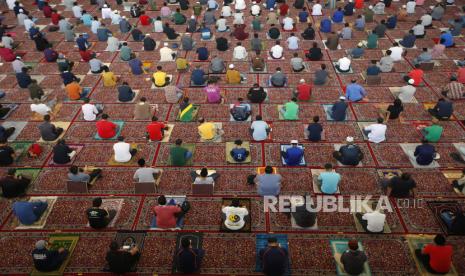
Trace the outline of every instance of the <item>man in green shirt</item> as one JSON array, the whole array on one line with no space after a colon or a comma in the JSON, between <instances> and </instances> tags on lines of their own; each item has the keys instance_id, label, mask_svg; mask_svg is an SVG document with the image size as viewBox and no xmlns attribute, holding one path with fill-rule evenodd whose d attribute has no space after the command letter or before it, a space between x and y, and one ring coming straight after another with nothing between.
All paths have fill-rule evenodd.
<instances>
[{"instance_id":1,"label":"man in green shirt","mask_svg":"<svg viewBox=\"0 0 465 276\"><path fill-rule=\"evenodd\" d=\"M179 8L177 8L175 13L173 15L173 21L176 25L180 25L185 24L186 20L186 17L182 14L181 13Z\"/></svg>"},{"instance_id":2,"label":"man in green shirt","mask_svg":"<svg viewBox=\"0 0 465 276\"><path fill-rule=\"evenodd\" d=\"M296 98L292 98L291 101L286 103L280 111L281 115L282 115L284 120L298 120L299 107L297 103L297 99Z\"/></svg>"},{"instance_id":3,"label":"man in green shirt","mask_svg":"<svg viewBox=\"0 0 465 276\"><path fill-rule=\"evenodd\" d=\"M129 47L128 46L127 42L125 42L122 45L121 49L120 47L120 59L124 61L129 61L131 58L132 49Z\"/></svg>"},{"instance_id":4,"label":"man in green shirt","mask_svg":"<svg viewBox=\"0 0 465 276\"><path fill-rule=\"evenodd\" d=\"M170 151L171 165L178 166L185 166L188 161L188 160L192 158L192 152L181 146L182 144L182 139L177 139L175 142L175 146L171 147Z\"/></svg>"},{"instance_id":5,"label":"man in green shirt","mask_svg":"<svg viewBox=\"0 0 465 276\"><path fill-rule=\"evenodd\" d=\"M365 46L369 49L373 49L378 47L377 43L378 39L378 35L372 32L367 36L367 46Z\"/></svg>"},{"instance_id":6,"label":"man in green shirt","mask_svg":"<svg viewBox=\"0 0 465 276\"><path fill-rule=\"evenodd\" d=\"M424 128L421 131L425 139L429 142L438 142L441 136L443 131L443 127L437 124L439 123L438 119L434 118L432 120L432 125Z\"/></svg>"},{"instance_id":7,"label":"man in green shirt","mask_svg":"<svg viewBox=\"0 0 465 276\"><path fill-rule=\"evenodd\" d=\"M260 21L259 16L258 16L254 17L254 18L252 22L252 27L254 31L261 31L262 27L262 25Z\"/></svg>"}]
</instances>

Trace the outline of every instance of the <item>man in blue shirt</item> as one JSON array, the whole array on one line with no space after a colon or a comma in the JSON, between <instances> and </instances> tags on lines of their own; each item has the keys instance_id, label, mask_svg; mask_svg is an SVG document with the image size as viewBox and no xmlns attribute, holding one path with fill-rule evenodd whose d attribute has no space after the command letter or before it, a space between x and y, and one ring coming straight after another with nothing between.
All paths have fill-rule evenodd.
<instances>
[{"instance_id":1,"label":"man in blue shirt","mask_svg":"<svg viewBox=\"0 0 465 276\"><path fill-rule=\"evenodd\" d=\"M34 223L39 220L42 215L46 210L48 205L47 202L37 201L33 202L25 201L18 201L13 204L13 214L17 217L21 224L26 225L30 225Z\"/></svg>"},{"instance_id":2,"label":"man in blue shirt","mask_svg":"<svg viewBox=\"0 0 465 276\"><path fill-rule=\"evenodd\" d=\"M447 48L455 46L454 39L451 33L449 32L445 32L444 30L441 35L439 39L439 40L443 39L445 41L442 44Z\"/></svg>"},{"instance_id":3,"label":"man in blue shirt","mask_svg":"<svg viewBox=\"0 0 465 276\"><path fill-rule=\"evenodd\" d=\"M197 31L201 33L201 39L203 40L207 40L211 39L212 35L211 29L209 28L204 24L202 24L202 27Z\"/></svg>"},{"instance_id":4,"label":"man in blue shirt","mask_svg":"<svg viewBox=\"0 0 465 276\"><path fill-rule=\"evenodd\" d=\"M123 102L129 102L133 100L135 96L135 94L127 82L124 82L117 88L118 92L118 101Z\"/></svg>"},{"instance_id":5,"label":"man in blue shirt","mask_svg":"<svg viewBox=\"0 0 465 276\"><path fill-rule=\"evenodd\" d=\"M54 62L56 61L58 57L58 53L54 50L52 48L48 48L44 50L44 56L46 61L49 62Z\"/></svg>"},{"instance_id":6,"label":"man in blue shirt","mask_svg":"<svg viewBox=\"0 0 465 276\"><path fill-rule=\"evenodd\" d=\"M47 242L44 240L40 240L35 243L35 248L32 252L32 257L34 262L34 266L38 271L43 272L49 272L58 269L61 265L66 259L69 253L66 249L60 248L57 250L51 250L47 249Z\"/></svg>"},{"instance_id":7,"label":"man in blue shirt","mask_svg":"<svg viewBox=\"0 0 465 276\"><path fill-rule=\"evenodd\" d=\"M185 274L189 274L197 272L200 268L201 262L203 257L205 253L203 249L197 248L193 248L191 242L191 241L188 237L184 237L181 241L181 248L178 249L175 256L175 261L176 269L181 272Z\"/></svg>"},{"instance_id":8,"label":"man in blue shirt","mask_svg":"<svg viewBox=\"0 0 465 276\"><path fill-rule=\"evenodd\" d=\"M358 15L357 19L355 21L354 28L359 31L363 31L365 27L365 21L364 17L361 16L363 15Z\"/></svg>"},{"instance_id":9,"label":"man in blue shirt","mask_svg":"<svg viewBox=\"0 0 465 276\"><path fill-rule=\"evenodd\" d=\"M367 94L365 90L361 85L357 84L355 79L352 79L351 84L347 85L346 90L346 98L350 101L351 101L355 102L363 100L363 99Z\"/></svg>"},{"instance_id":10,"label":"man in blue shirt","mask_svg":"<svg viewBox=\"0 0 465 276\"><path fill-rule=\"evenodd\" d=\"M343 22L344 12L343 14L342 9L340 6L333 14L332 19L334 23L341 23Z\"/></svg>"},{"instance_id":11,"label":"man in blue shirt","mask_svg":"<svg viewBox=\"0 0 465 276\"><path fill-rule=\"evenodd\" d=\"M409 33L403 37L403 39L399 41L399 44L404 47L407 48L413 48L415 45L416 37L413 32L413 30L409 30Z\"/></svg>"},{"instance_id":12,"label":"man in blue shirt","mask_svg":"<svg viewBox=\"0 0 465 276\"><path fill-rule=\"evenodd\" d=\"M63 71L65 72L61 73L61 77L65 86L75 81L79 83L80 81L80 79L75 76L72 72L68 71Z\"/></svg>"},{"instance_id":13,"label":"man in blue shirt","mask_svg":"<svg viewBox=\"0 0 465 276\"><path fill-rule=\"evenodd\" d=\"M322 126L319 122L319 116L314 116L313 119L313 123L309 124L307 128L308 134L308 140L313 142L317 142L321 140L321 135L323 131L323 127Z\"/></svg>"},{"instance_id":14,"label":"man in blue shirt","mask_svg":"<svg viewBox=\"0 0 465 276\"><path fill-rule=\"evenodd\" d=\"M200 85L204 85L206 80L206 78L204 70L200 68L200 65L197 65L195 69L192 71L191 76L191 82L195 85L199 86Z\"/></svg>"},{"instance_id":15,"label":"man in blue shirt","mask_svg":"<svg viewBox=\"0 0 465 276\"><path fill-rule=\"evenodd\" d=\"M79 34L79 36L76 40L76 45L77 43L78 48L80 51L84 51L92 45L87 41L87 39L81 34Z\"/></svg>"},{"instance_id":16,"label":"man in blue shirt","mask_svg":"<svg viewBox=\"0 0 465 276\"><path fill-rule=\"evenodd\" d=\"M325 19L321 20L320 25L320 31L324 33L330 33L331 31L331 19L327 18L323 18Z\"/></svg>"},{"instance_id":17,"label":"man in blue shirt","mask_svg":"<svg viewBox=\"0 0 465 276\"><path fill-rule=\"evenodd\" d=\"M360 148L356 145L353 144L354 140L354 138L349 136L346 139L347 144L343 146L340 147L339 151L337 151L333 152L333 157L338 161L344 165L358 166L359 162L363 159L363 153Z\"/></svg>"},{"instance_id":18,"label":"man in blue shirt","mask_svg":"<svg viewBox=\"0 0 465 276\"><path fill-rule=\"evenodd\" d=\"M397 16L395 15L391 15L393 16L388 17L386 24L386 27L389 29L394 29L396 27L397 21Z\"/></svg>"},{"instance_id":19,"label":"man in blue shirt","mask_svg":"<svg viewBox=\"0 0 465 276\"><path fill-rule=\"evenodd\" d=\"M274 8L276 4L276 0L266 0L266 9L268 9L269 10Z\"/></svg>"},{"instance_id":20,"label":"man in blue shirt","mask_svg":"<svg viewBox=\"0 0 465 276\"><path fill-rule=\"evenodd\" d=\"M144 66L143 65L140 59L138 59L134 53L131 53L131 58L128 62L129 67L130 65L131 71L134 75L140 75L144 73L142 66Z\"/></svg>"},{"instance_id":21,"label":"man in blue shirt","mask_svg":"<svg viewBox=\"0 0 465 276\"><path fill-rule=\"evenodd\" d=\"M283 157L285 165L292 166L299 166L301 163L304 155L304 151L302 146L299 146L298 141L296 140L292 140L291 143L291 147L287 148L287 150L285 151L281 151L281 156Z\"/></svg>"},{"instance_id":22,"label":"man in blue shirt","mask_svg":"<svg viewBox=\"0 0 465 276\"><path fill-rule=\"evenodd\" d=\"M443 98L440 98L437 103L432 109L428 109L428 112L434 117L435 117L440 120L448 120L452 114L453 112L453 106L452 102L447 100Z\"/></svg>"},{"instance_id":23,"label":"man in blue shirt","mask_svg":"<svg viewBox=\"0 0 465 276\"><path fill-rule=\"evenodd\" d=\"M379 75L381 71L379 67L377 65L377 61L375 60L373 60L371 61L372 65L371 65L367 68L366 73L369 76L375 76Z\"/></svg>"},{"instance_id":24,"label":"man in blue shirt","mask_svg":"<svg viewBox=\"0 0 465 276\"><path fill-rule=\"evenodd\" d=\"M299 20L299 22L304 23L306 23L308 19L309 15L309 14L306 7L303 7L302 12L301 10L298 14Z\"/></svg>"},{"instance_id":25,"label":"man in blue shirt","mask_svg":"<svg viewBox=\"0 0 465 276\"><path fill-rule=\"evenodd\" d=\"M106 42L108 39L109 34L112 34L112 32L106 27L104 23L103 22L99 28L97 28L97 36L98 40L102 42Z\"/></svg>"},{"instance_id":26,"label":"man in blue shirt","mask_svg":"<svg viewBox=\"0 0 465 276\"><path fill-rule=\"evenodd\" d=\"M281 179L282 179L281 175L273 173L273 169L270 165L265 168L265 174L257 175L254 180L257 186L257 191L260 196L275 196L279 195L280 191Z\"/></svg>"},{"instance_id":27,"label":"man in blue shirt","mask_svg":"<svg viewBox=\"0 0 465 276\"><path fill-rule=\"evenodd\" d=\"M198 55L198 60L203 61L204 61L208 60L209 56L209 52L207 48L204 45L203 47L199 47L196 52Z\"/></svg>"},{"instance_id":28,"label":"man in blue shirt","mask_svg":"<svg viewBox=\"0 0 465 276\"><path fill-rule=\"evenodd\" d=\"M344 14L345 16L349 16L353 15L355 6L352 0L348 0L350 1L344 6Z\"/></svg>"},{"instance_id":29,"label":"man in blue shirt","mask_svg":"<svg viewBox=\"0 0 465 276\"><path fill-rule=\"evenodd\" d=\"M322 193L325 194L330 194L328 195L335 194L338 190L338 186L340 182L341 178L340 174L333 171L333 169L332 164L328 163L324 164L325 172L323 172L318 175L317 182L319 186Z\"/></svg>"},{"instance_id":30,"label":"man in blue shirt","mask_svg":"<svg viewBox=\"0 0 465 276\"><path fill-rule=\"evenodd\" d=\"M248 150L243 147L242 146L243 141L239 139L234 141L235 146L230 152L230 154L235 161L238 162L242 162L246 160L250 153Z\"/></svg>"},{"instance_id":31,"label":"man in blue shirt","mask_svg":"<svg viewBox=\"0 0 465 276\"><path fill-rule=\"evenodd\" d=\"M342 95L339 99L341 100L335 103L334 103L329 113L330 117L335 121L344 121L346 118L346 114L348 106L346 102L345 101L346 98L343 96Z\"/></svg>"},{"instance_id":32,"label":"man in blue shirt","mask_svg":"<svg viewBox=\"0 0 465 276\"><path fill-rule=\"evenodd\" d=\"M432 163L436 154L436 151L433 145L429 144L427 140L423 138L422 143L422 144L416 147L415 150L414 155L416 158L416 162L420 165L428 165Z\"/></svg>"},{"instance_id":33,"label":"man in blue shirt","mask_svg":"<svg viewBox=\"0 0 465 276\"><path fill-rule=\"evenodd\" d=\"M32 79L28 73L28 69L27 67L23 67L21 73L17 73L16 76L19 88L27 88L32 81Z\"/></svg>"},{"instance_id":34,"label":"man in blue shirt","mask_svg":"<svg viewBox=\"0 0 465 276\"><path fill-rule=\"evenodd\" d=\"M85 10L83 10L82 13L82 15L80 19L85 26L90 27L92 23L91 23L93 19L92 15L91 15Z\"/></svg>"}]
</instances>

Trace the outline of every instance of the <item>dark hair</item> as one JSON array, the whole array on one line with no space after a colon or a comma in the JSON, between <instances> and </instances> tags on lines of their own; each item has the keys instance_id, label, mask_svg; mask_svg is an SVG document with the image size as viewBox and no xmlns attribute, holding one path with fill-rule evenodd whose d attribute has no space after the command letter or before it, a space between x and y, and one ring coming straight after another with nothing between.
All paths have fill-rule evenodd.
<instances>
[{"instance_id":1,"label":"dark hair","mask_svg":"<svg viewBox=\"0 0 465 276\"><path fill-rule=\"evenodd\" d=\"M15 175L16 171L16 169L15 168L12 168L8 169L8 170L7 174L11 176L14 175Z\"/></svg>"},{"instance_id":2,"label":"dark hair","mask_svg":"<svg viewBox=\"0 0 465 276\"><path fill-rule=\"evenodd\" d=\"M163 205L165 205L167 202L166 197L164 195L160 195L162 196L159 196L157 200L158 204Z\"/></svg>"},{"instance_id":3,"label":"dark hair","mask_svg":"<svg viewBox=\"0 0 465 276\"><path fill-rule=\"evenodd\" d=\"M273 167L269 166L266 166L265 168L265 172L266 174L270 174L273 173Z\"/></svg>"},{"instance_id":4,"label":"dark hair","mask_svg":"<svg viewBox=\"0 0 465 276\"><path fill-rule=\"evenodd\" d=\"M189 238L185 237L184 236L181 240L181 246L184 248L188 248L191 244L191 242Z\"/></svg>"},{"instance_id":5,"label":"dark hair","mask_svg":"<svg viewBox=\"0 0 465 276\"><path fill-rule=\"evenodd\" d=\"M203 177L207 177L208 175L208 169L206 168L202 168L200 172L200 176Z\"/></svg>"},{"instance_id":6,"label":"dark hair","mask_svg":"<svg viewBox=\"0 0 465 276\"><path fill-rule=\"evenodd\" d=\"M109 115L105 113L104 114L103 113L101 117L103 118L101 119L108 119L109 117Z\"/></svg>"},{"instance_id":7,"label":"dark hair","mask_svg":"<svg viewBox=\"0 0 465 276\"><path fill-rule=\"evenodd\" d=\"M277 238L275 237L270 237L267 239L268 243L276 243L277 242Z\"/></svg>"},{"instance_id":8,"label":"dark hair","mask_svg":"<svg viewBox=\"0 0 465 276\"><path fill-rule=\"evenodd\" d=\"M393 103L395 106L402 106L402 101L398 98L396 98Z\"/></svg>"},{"instance_id":9,"label":"dark hair","mask_svg":"<svg viewBox=\"0 0 465 276\"><path fill-rule=\"evenodd\" d=\"M377 122L381 124L382 122L383 124L384 120L382 117L378 117L377 120Z\"/></svg>"},{"instance_id":10,"label":"dark hair","mask_svg":"<svg viewBox=\"0 0 465 276\"><path fill-rule=\"evenodd\" d=\"M254 118L257 120L262 120L262 116L260 115L258 115Z\"/></svg>"},{"instance_id":11,"label":"dark hair","mask_svg":"<svg viewBox=\"0 0 465 276\"><path fill-rule=\"evenodd\" d=\"M117 139L117 141L124 141L124 136L118 136Z\"/></svg>"},{"instance_id":12,"label":"dark hair","mask_svg":"<svg viewBox=\"0 0 465 276\"><path fill-rule=\"evenodd\" d=\"M326 170L331 169L333 168L331 167L333 167L331 163L326 163L324 166L324 167Z\"/></svg>"},{"instance_id":13,"label":"dark hair","mask_svg":"<svg viewBox=\"0 0 465 276\"><path fill-rule=\"evenodd\" d=\"M412 176L408 173L402 173L401 175L401 179L405 180L409 180L411 177Z\"/></svg>"},{"instance_id":14,"label":"dark hair","mask_svg":"<svg viewBox=\"0 0 465 276\"><path fill-rule=\"evenodd\" d=\"M100 207L102 204L102 198L100 197L96 197L98 198L94 198L92 202L92 206L95 207Z\"/></svg>"},{"instance_id":15,"label":"dark hair","mask_svg":"<svg viewBox=\"0 0 465 276\"><path fill-rule=\"evenodd\" d=\"M324 70L326 69L326 65L325 64L321 64L321 69Z\"/></svg>"},{"instance_id":16,"label":"dark hair","mask_svg":"<svg viewBox=\"0 0 465 276\"><path fill-rule=\"evenodd\" d=\"M145 166L145 162L146 164L145 159L142 158L138 160L138 165L141 167Z\"/></svg>"},{"instance_id":17,"label":"dark hair","mask_svg":"<svg viewBox=\"0 0 465 276\"><path fill-rule=\"evenodd\" d=\"M51 117L50 119L50 115L46 114L48 115L44 115L43 118L44 121L50 121Z\"/></svg>"},{"instance_id":18,"label":"dark hair","mask_svg":"<svg viewBox=\"0 0 465 276\"><path fill-rule=\"evenodd\" d=\"M69 172L73 174L77 174L78 172L79 171L77 166L74 165L69 168Z\"/></svg>"},{"instance_id":19,"label":"dark hair","mask_svg":"<svg viewBox=\"0 0 465 276\"><path fill-rule=\"evenodd\" d=\"M231 204L232 207L239 207L240 205L240 200L237 198L233 198Z\"/></svg>"},{"instance_id":20,"label":"dark hair","mask_svg":"<svg viewBox=\"0 0 465 276\"><path fill-rule=\"evenodd\" d=\"M391 50L387 50L386 53L386 55L391 55L392 53L392 51Z\"/></svg>"},{"instance_id":21,"label":"dark hair","mask_svg":"<svg viewBox=\"0 0 465 276\"><path fill-rule=\"evenodd\" d=\"M182 142L182 139L176 139L175 144L175 145L179 145L178 146L182 144L183 140Z\"/></svg>"},{"instance_id":22,"label":"dark hair","mask_svg":"<svg viewBox=\"0 0 465 276\"><path fill-rule=\"evenodd\" d=\"M318 116L314 116L313 118L313 122L317 123L318 121L319 123L320 117Z\"/></svg>"},{"instance_id":23,"label":"dark hair","mask_svg":"<svg viewBox=\"0 0 465 276\"><path fill-rule=\"evenodd\" d=\"M441 234L437 234L439 235L436 235L434 239L434 243L441 246L444 245L445 245L446 241L446 238Z\"/></svg>"},{"instance_id":24,"label":"dark hair","mask_svg":"<svg viewBox=\"0 0 465 276\"><path fill-rule=\"evenodd\" d=\"M153 121L158 121L158 117L156 116L154 116L150 119Z\"/></svg>"}]
</instances>

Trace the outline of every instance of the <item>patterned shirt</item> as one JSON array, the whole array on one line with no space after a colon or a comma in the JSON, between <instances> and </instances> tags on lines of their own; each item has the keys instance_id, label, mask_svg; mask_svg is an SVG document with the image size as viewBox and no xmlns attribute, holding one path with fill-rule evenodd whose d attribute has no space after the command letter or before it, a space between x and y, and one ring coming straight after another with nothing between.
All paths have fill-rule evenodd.
<instances>
[{"instance_id":1,"label":"patterned shirt","mask_svg":"<svg viewBox=\"0 0 465 276\"><path fill-rule=\"evenodd\" d=\"M443 90L447 92L447 96L449 99L453 99L453 100L462 98L465 93L465 89L464 85L456 81L453 81L451 82L445 86Z\"/></svg>"}]
</instances>

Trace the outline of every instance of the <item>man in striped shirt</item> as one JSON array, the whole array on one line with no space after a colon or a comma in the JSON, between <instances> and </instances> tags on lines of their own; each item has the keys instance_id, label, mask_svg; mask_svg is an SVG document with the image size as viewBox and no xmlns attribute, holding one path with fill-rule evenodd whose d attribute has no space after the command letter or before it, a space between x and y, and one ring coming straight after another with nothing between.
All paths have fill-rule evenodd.
<instances>
[{"instance_id":1,"label":"man in striped shirt","mask_svg":"<svg viewBox=\"0 0 465 276\"><path fill-rule=\"evenodd\" d=\"M450 79L450 83L449 83L443 87L442 93L444 96L452 100L454 100L462 98L465 96L465 87L462 83L458 82L456 77L452 76Z\"/></svg>"}]
</instances>

